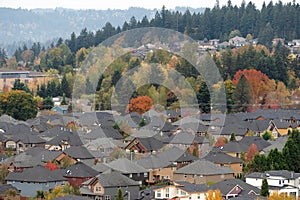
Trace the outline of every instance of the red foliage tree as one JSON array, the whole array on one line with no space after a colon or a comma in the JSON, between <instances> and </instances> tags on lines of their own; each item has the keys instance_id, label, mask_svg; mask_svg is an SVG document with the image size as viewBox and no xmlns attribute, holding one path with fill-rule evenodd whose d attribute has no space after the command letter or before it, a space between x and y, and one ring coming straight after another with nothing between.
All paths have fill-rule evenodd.
<instances>
[{"instance_id":1,"label":"red foliage tree","mask_svg":"<svg viewBox=\"0 0 300 200\"><path fill-rule=\"evenodd\" d=\"M55 164L52 162L48 162L45 166L46 168L52 171L59 169L59 166Z\"/></svg>"},{"instance_id":2,"label":"red foliage tree","mask_svg":"<svg viewBox=\"0 0 300 200\"><path fill-rule=\"evenodd\" d=\"M136 112L140 114L142 114L146 112L152 108L153 106L153 102L151 98L147 96L139 96L139 97L131 99L129 104L128 107L129 112Z\"/></svg>"},{"instance_id":3,"label":"red foliage tree","mask_svg":"<svg viewBox=\"0 0 300 200\"><path fill-rule=\"evenodd\" d=\"M220 147L225 145L224 144L228 142L227 138L222 136L221 136L217 138L217 142L215 144L216 147Z\"/></svg>"},{"instance_id":4,"label":"red foliage tree","mask_svg":"<svg viewBox=\"0 0 300 200\"><path fill-rule=\"evenodd\" d=\"M255 155L259 153L257 146L254 144L252 144L249 148L245 156L247 162L248 162L252 161Z\"/></svg>"},{"instance_id":5,"label":"red foliage tree","mask_svg":"<svg viewBox=\"0 0 300 200\"><path fill-rule=\"evenodd\" d=\"M244 75L248 81L250 85L251 101L251 103L256 104L261 102L264 96L266 96L269 92L274 91L276 86L275 82L269 79L267 75L261 72L254 69L247 69L240 71L242 70L237 71L232 82L233 82L236 86L241 76Z\"/></svg>"}]
</instances>

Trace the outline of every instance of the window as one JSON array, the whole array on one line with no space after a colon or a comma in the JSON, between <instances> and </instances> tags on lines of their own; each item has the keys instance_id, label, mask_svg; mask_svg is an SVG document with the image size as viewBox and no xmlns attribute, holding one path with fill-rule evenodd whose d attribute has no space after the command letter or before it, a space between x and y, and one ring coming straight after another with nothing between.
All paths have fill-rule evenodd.
<instances>
[{"instance_id":1,"label":"window","mask_svg":"<svg viewBox=\"0 0 300 200\"><path fill-rule=\"evenodd\" d=\"M129 178L132 178L132 174L129 174Z\"/></svg>"},{"instance_id":2,"label":"window","mask_svg":"<svg viewBox=\"0 0 300 200\"><path fill-rule=\"evenodd\" d=\"M200 199L200 195L199 196L198 194L197 199Z\"/></svg>"},{"instance_id":3,"label":"window","mask_svg":"<svg viewBox=\"0 0 300 200\"><path fill-rule=\"evenodd\" d=\"M144 177L148 177L148 173L146 171L144 174Z\"/></svg>"},{"instance_id":4,"label":"window","mask_svg":"<svg viewBox=\"0 0 300 200\"><path fill-rule=\"evenodd\" d=\"M157 193L157 198L160 198L161 196L161 190L158 190Z\"/></svg>"},{"instance_id":5,"label":"window","mask_svg":"<svg viewBox=\"0 0 300 200\"><path fill-rule=\"evenodd\" d=\"M95 190L97 192L101 192L101 187L96 187Z\"/></svg>"},{"instance_id":6,"label":"window","mask_svg":"<svg viewBox=\"0 0 300 200\"><path fill-rule=\"evenodd\" d=\"M166 194L166 196L165 194L166 198L169 198L169 188L166 188L166 192L165 190Z\"/></svg>"},{"instance_id":7,"label":"window","mask_svg":"<svg viewBox=\"0 0 300 200\"><path fill-rule=\"evenodd\" d=\"M186 192L185 192L181 190L181 195L186 195Z\"/></svg>"},{"instance_id":8,"label":"window","mask_svg":"<svg viewBox=\"0 0 300 200\"><path fill-rule=\"evenodd\" d=\"M137 177L140 177L140 173L137 173Z\"/></svg>"},{"instance_id":9,"label":"window","mask_svg":"<svg viewBox=\"0 0 300 200\"><path fill-rule=\"evenodd\" d=\"M187 178L187 175L185 173L184 178Z\"/></svg>"},{"instance_id":10,"label":"window","mask_svg":"<svg viewBox=\"0 0 300 200\"><path fill-rule=\"evenodd\" d=\"M105 200L110 200L110 195L106 195L105 198Z\"/></svg>"},{"instance_id":11,"label":"window","mask_svg":"<svg viewBox=\"0 0 300 200\"><path fill-rule=\"evenodd\" d=\"M223 179L224 178L224 174L220 175L221 178Z\"/></svg>"}]
</instances>

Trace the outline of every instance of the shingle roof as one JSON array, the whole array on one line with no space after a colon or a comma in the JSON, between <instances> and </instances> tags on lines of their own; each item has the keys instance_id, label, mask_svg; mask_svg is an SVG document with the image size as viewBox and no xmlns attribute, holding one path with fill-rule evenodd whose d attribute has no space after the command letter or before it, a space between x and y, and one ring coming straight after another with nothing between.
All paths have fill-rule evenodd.
<instances>
[{"instance_id":1,"label":"shingle roof","mask_svg":"<svg viewBox=\"0 0 300 200\"><path fill-rule=\"evenodd\" d=\"M0 195L5 194L6 191L12 189L18 192L19 194L19 190L10 184L0 184Z\"/></svg>"},{"instance_id":2,"label":"shingle roof","mask_svg":"<svg viewBox=\"0 0 300 200\"><path fill-rule=\"evenodd\" d=\"M67 177L93 177L99 174L99 172L87 165L81 162L77 162L77 163L65 169L65 173L66 172L64 176Z\"/></svg>"},{"instance_id":3,"label":"shingle roof","mask_svg":"<svg viewBox=\"0 0 300 200\"><path fill-rule=\"evenodd\" d=\"M42 166L34 166L36 167L26 169L25 168L23 172L12 172L8 174L5 180L8 181L17 181L32 182L43 183L50 182L63 181L67 180L63 177L64 170L60 169L52 171L49 170Z\"/></svg>"},{"instance_id":4,"label":"shingle roof","mask_svg":"<svg viewBox=\"0 0 300 200\"><path fill-rule=\"evenodd\" d=\"M284 170L274 170L270 171L266 171L262 173L256 172L251 173L246 176L246 178L265 178L269 176L273 176L282 177L289 179L295 179L300 177L300 173L296 173L292 171Z\"/></svg>"},{"instance_id":5,"label":"shingle roof","mask_svg":"<svg viewBox=\"0 0 300 200\"><path fill-rule=\"evenodd\" d=\"M249 148L248 146L244 144L237 141L232 141L227 143L223 146L222 151L225 152L234 152L236 153L247 152Z\"/></svg>"},{"instance_id":6,"label":"shingle roof","mask_svg":"<svg viewBox=\"0 0 300 200\"><path fill-rule=\"evenodd\" d=\"M91 167L98 172L101 173L108 170L109 169L110 169L107 165L99 162L96 163L96 165L94 160L83 160L82 162Z\"/></svg>"},{"instance_id":7,"label":"shingle roof","mask_svg":"<svg viewBox=\"0 0 300 200\"><path fill-rule=\"evenodd\" d=\"M215 150L216 151L211 151L206 155L204 155L206 156L202 158L209 161L210 161L214 163L220 163L225 164L236 163L240 163L244 162L240 159L236 157L229 156L229 155L221 151Z\"/></svg>"},{"instance_id":8,"label":"shingle roof","mask_svg":"<svg viewBox=\"0 0 300 200\"><path fill-rule=\"evenodd\" d=\"M271 143L271 145L266 147L267 148L265 148L262 150L266 153L264 154L268 154L269 153L271 149L273 149L277 148L279 150L277 151L282 151L288 138L289 137L284 136L286 137L279 137L274 140L269 140L269 143Z\"/></svg>"},{"instance_id":9,"label":"shingle roof","mask_svg":"<svg viewBox=\"0 0 300 200\"><path fill-rule=\"evenodd\" d=\"M211 186L210 188L213 190L219 189L223 195L227 195L236 185L240 186L244 194L247 194L251 192L252 191L256 193L256 194L260 194L260 190L258 188L246 183L243 181L239 179L226 179L212 185Z\"/></svg>"},{"instance_id":10,"label":"shingle roof","mask_svg":"<svg viewBox=\"0 0 300 200\"><path fill-rule=\"evenodd\" d=\"M58 132L56 136L54 138L47 142L47 144L50 144L57 145L62 143L62 141L66 141L72 146L79 146L83 144L77 132L74 132L62 130L62 132Z\"/></svg>"},{"instance_id":11,"label":"shingle roof","mask_svg":"<svg viewBox=\"0 0 300 200\"><path fill-rule=\"evenodd\" d=\"M65 153L71 157L77 159L91 159L95 157L84 147L80 146L73 146L69 148L64 150L63 152Z\"/></svg>"},{"instance_id":12,"label":"shingle roof","mask_svg":"<svg viewBox=\"0 0 300 200\"><path fill-rule=\"evenodd\" d=\"M143 146L149 151L156 151L162 148L165 145L162 142L153 137L148 137L150 138L138 138L138 139Z\"/></svg>"},{"instance_id":13,"label":"shingle roof","mask_svg":"<svg viewBox=\"0 0 300 200\"><path fill-rule=\"evenodd\" d=\"M111 138L98 138L90 142L85 144L84 147L85 147L90 150L98 150L100 148L112 148L119 147L123 147L127 146L123 143L119 141L115 140Z\"/></svg>"},{"instance_id":14,"label":"shingle roof","mask_svg":"<svg viewBox=\"0 0 300 200\"><path fill-rule=\"evenodd\" d=\"M193 142L195 138L195 135L191 133L188 133L184 131L179 131L181 132L172 135L168 138L165 141L164 139L164 143L172 144L176 144L191 145Z\"/></svg>"},{"instance_id":15,"label":"shingle roof","mask_svg":"<svg viewBox=\"0 0 300 200\"><path fill-rule=\"evenodd\" d=\"M118 187L135 186L139 186L139 183L125 176L118 172L111 170L107 170L107 171L100 174L95 177L97 177L100 184L104 187Z\"/></svg>"},{"instance_id":16,"label":"shingle roof","mask_svg":"<svg viewBox=\"0 0 300 200\"><path fill-rule=\"evenodd\" d=\"M191 193L195 192L199 193L200 192L206 192L210 189L209 188L206 184L194 184L184 181L174 181L178 184L182 186L178 186L178 187L187 192L191 192Z\"/></svg>"},{"instance_id":17,"label":"shingle roof","mask_svg":"<svg viewBox=\"0 0 300 200\"><path fill-rule=\"evenodd\" d=\"M35 134L32 134L28 133L26 134L20 134L14 135L10 138L6 140L11 140L16 142L20 141L24 143L25 144L40 144L45 143L47 142Z\"/></svg>"},{"instance_id":18,"label":"shingle roof","mask_svg":"<svg viewBox=\"0 0 300 200\"><path fill-rule=\"evenodd\" d=\"M239 142L242 144L244 144L248 146L249 147L253 144L255 144L257 147L259 151L260 151L265 148L271 145L269 142L260 137L256 136L250 136L242 138Z\"/></svg>"},{"instance_id":19,"label":"shingle roof","mask_svg":"<svg viewBox=\"0 0 300 200\"><path fill-rule=\"evenodd\" d=\"M224 174L232 174L234 173L233 170L228 167L223 167L217 166L211 162L206 160L203 160L203 159L194 162L175 171L174 173L181 174L190 174L205 175Z\"/></svg>"},{"instance_id":20,"label":"shingle roof","mask_svg":"<svg viewBox=\"0 0 300 200\"><path fill-rule=\"evenodd\" d=\"M52 199L54 200L90 200L90 198L82 196L70 195L65 196Z\"/></svg>"},{"instance_id":21,"label":"shingle roof","mask_svg":"<svg viewBox=\"0 0 300 200\"><path fill-rule=\"evenodd\" d=\"M244 195L236 197L230 198L230 200L259 200L257 199L262 200L267 200L267 198L259 195L250 194L248 195Z\"/></svg>"},{"instance_id":22,"label":"shingle roof","mask_svg":"<svg viewBox=\"0 0 300 200\"><path fill-rule=\"evenodd\" d=\"M123 174L139 173L143 173L148 172L148 170L134 162L132 162L129 160L125 158L120 158L118 159L113 161L109 163L108 162L108 166L114 170L121 172Z\"/></svg>"},{"instance_id":23,"label":"shingle roof","mask_svg":"<svg viewBox=\"0 0 300 200\"><path fill-rule=\"evenodd\" d=\"M137 160L137 164L138 164L142 166L147 169L157 169L166 167L171 166L171 163L166 160L164 160L156 155L150 155L150 156L142 158L139 160Z\"/></svg>"},{"instance_id":24,"label":"shingle roof","mask_svg":"<svg viewBox=\"0 0 300 200\"><path fill-rule=\"evenodd\" d=\"M165 160L171 162L185 162L198 160L198 158L192 155L187 153L183 150L176 147L171 147L171 148L164 151L158 154L157 153L157 157L162 158L160 159Z\"/></svg>"}]
</instances>

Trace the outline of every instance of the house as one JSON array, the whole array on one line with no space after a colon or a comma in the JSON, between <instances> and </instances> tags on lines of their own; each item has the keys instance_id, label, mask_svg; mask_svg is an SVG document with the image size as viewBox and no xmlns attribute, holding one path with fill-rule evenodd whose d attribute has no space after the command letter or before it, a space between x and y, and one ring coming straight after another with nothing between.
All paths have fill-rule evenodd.
<instances>
[{"instance_id":1,"label":"house","mask_svg":"<svg viewBox=\"0 0 300 200\"><path fill-rule=\"evenodd\" d=\"M68 107L70 106L66 105L58 105L54 106L51 110L58 113L63 114L67 114L68 112Z\"/></svg>"},{"instance_id":2,"label":"house","mask_svg":"<svg viewBox=\"0 0 300 200\"><path fill-rule=\"evenodd\" d=\"M291 123L288 122L281 119L273 119L275 120L271 120L270 123L274 128L278 132L279 136L285 136L289 133L287 132L292 130Z\"/></svg>"},{"instance_id":3,"label":"house","mask_svg":"<svg viewBox=\"0 0 300 200\"><path fill-rule=\"evenodd\" d=\"M165 181L172 181L173 179L173 173L176 169L176 168L173 163L163 159L157 155L149 155L149 156L142 158L136 161L137 163L138 164L143 167L149 171L149 177L147 183L148 184L153 184Z\"/></svg>"},{"instance_id":4,"label":"house","mask_svg":"<svg viewBox=\"0 0 300 200\"><path fill-rule=\"evenodd\" d=\"M296 173L291 171L283 170L279 170L275 171L267 171L263 173L256 172L248 174L246 177L246 183L247 183L256 187L260 189L261 188L263 179L267 179L269 187L269 192L271 193L275 192L282 193L287 193L288 195L292 195L296 197L296 199L298 199L299 193L299 185L300 187L299 181L300 173Z\"/></svg>"},{"instance_id":5,"label":"house","mask_svg":"<svg viewBox=\"0 0 300 200\"><path fill-rule=\"evenodd\" d=\"M69 195L65 196L52 199L54 200L92 200L90 198L81 196L72 195Z\"/></svg>"},{"instance_id":6,"label":"house","mask_svg":"<svg viewBox=\"0 0 300 200\"><path fill-rule=\"evenodd\" d=\"M240 139L239 143L244 144L249 147L253 144L255 144L256 145L259 152L260 152L265 148L271 145L268 141L264 140L262 137L254 136L246 136L248 137L244 137L241 141Z\"/></svg>"},{"instance_id":7,"label":"house","mask_svg":"<svg viewBox=\"0 0 300 200\"><path fill-rule=\"evenodd\" d=\"M79 146L83 145L83 144L77 132L74 132L70 130L63 127L59 127L55 128L54 130L54 128L43 133L41 134L45 137L50 137L50 140L46 142L45 147L46 149L51 150L61 150L63 151L73 146ZM54 138L53 136L54 134ZM52 136L52 140L51 138Z\"/></svg>"},{"instance_id":8,"label":"house","mask_svg":"<svg viewBox=\"0 0 300 200\"><path fill-rule=\"evenodd\" d=\"M141 185L145 185L149 177L149 173L148 170L134 162L129 160L126 158L120 158L118 159L113 161L107 164L110 168L121 173L126 176L136 181Z\"/></svg>"},{"instance_id":9,"label":"house","mask_svg":"<svg viewBox=\"0 0 300 200\"><path fill-rule=\"evenodd\" d=\"M174 172L174 181L186 181L188 182L197 184L212 183L218 182L224 179L234 178L234 171L228 167L225 167L217 166L213 163L209 161L202 159L201 159L179 169Z\"/></svg>"},{"instance_id":10,"label":"house","mask_svg":"<svg viewBox=\"0 0 300 200\"><path fill-rule=\"evenodd\" d=\"M233 157L241 158L241 156L242 154L247 152L249 148L246 144L241 143L238 141L231 141L227 143L222 146L221 149L223 152Z\"/></svg>"},{"instance_id":11,"label":"house","mask_svg":"<svg viewBox=\"0 0 300 200\"><path fill-rule=\"evenodd\" d=\"M183 181L175 181L177 182L173 182L170 184L158 187L153 189L155 199L172 199L191 200L204 200L206 199L206 195L209 188L206 184L195 184Z\"/></svg>"},{"instance_id":12,"label":"house","mask_svg":"<svg viewBox=\"0 0 300 200\"><path fill-rule=\"evenodd\" d=\"M92 178L87 181L83 183L80 189L82 196L86 196L94 199L101 200L99 199L111 200L115 199L115 198L120 188L125 199L136 199L138 198L139 190L139 183L125 176L118 172L112 170L108 170L108 171L102 173L93 178Z\"/></svg>"},{"instance_id":13,"label":"house","mask_svg":"<svg viewBox=\"0 0 300 200\"><path fill-rule=\"evenodd\" d=\"M74 146L64 150L62 154L58 157L57 156L56 161L60 162L61 161L62 161L64 157L68 157L72 159L73 161L78 162L76 161L90 160L94 160L95 158L85 147L81 146Z\"/></svg>"},{"instance_id":14,"label":"house","mask_svg":"<svg viewBox=\"0 0 300 200\"><path fill-rule=\"evenodd\" d=\"M139 138L136 137L124 148L128 151L134 151L135 153L150 154L154 154L160 150L164 145L162 141L155 139L157 138L151 137L147 137Z\"/></svg>"},{"instance_id":15,"label":"house","mask_svg":"<svg viewBox=\"0 0 300 200\"><path fill-rule=\"evenodd\" d=\"M65 173L64 177L67 178L67 179L71 186L81 186L82 183L93 177L94 177L99 174L99 172L87 165L81 162L78 162L73 165L65 169Z\"/></svg>"},{"instance_id":16,"label":"house","mask_svg":"<svg viewBox=\"0 0 300 200\"><path fill-rule=\"evenodd\" d=\"M280 137L274 140L269 140L268 142L272 145L270 145L266 147L262 150L261 149L261 153L268 155L269 153L272 149L276 149L276 147L278 151L282 151L288 138L287 136L283 136L285 137Z\"/></svg>"},{"instance_id":17,"label":"house","mask_svg":"<svg viewBox=\"0 0 300 200\"><path fill-rule=\"evenodd\" d=\"M191 163L199 159L200 158L196 157L177 147L172 147L158 154L157 153L157 157L163 160L167 161L171 163L178 169Z\"/></svg>"},{"instance_id":18,"label":"house","mask_svg":"<svg viewBox=\"0 0 300 200\"><path fill-rule=\"evenodd\" d=\"M241 175L243 166L243 162L240 158L234 157L231 156L217 149L211 151L202 158L213 163L218 166L226 166L231 168L234 172L235 177L239 177Z\"/></svg>"},{"instance_id":19,"label":"house","mask_svg":"<svg viewBox=\"0 0 300 200\"><path fill-rule=\"evenodd\" d=\"M230 39L229 38L229 42L230 46L238 47L245 46L247 44L248 44L245 38L237 36L234 37Z\"/></svg>"},{"instance_id":20,"label":"house","mask_svg":"<svg viewBox=\"0 0 300 200\"><path fill-rule=\"evenodd\" d=\"M59 186L64 184L68 181L63 176L64 172L65 171L60 169L52 171L51 171L46 168L42 166L34 166L36 167L26 169L22 172L13 172L9 173L5 179L8 185L9 184L21 191L21 196L28 197L34 197L36 196L36 192L37 190L46 191L48 192L54 188L55 186Z\"/></svg>"},{"instance_id":21,"label":"house","mask_svg":"<svg viewBox=\"0 0 300 200\"><path fill-rule=\"evenodd\" d=\"M258 189L258 188L246 183L243 181L239 179L227 179L223 180L210 186L210 189L213 190L220 190L221 193L224 199L230 199L233 197L241 197L249 195L255 195L257 198L259 194L260 196L260 189Z\"/></svg>"}]
</instances>

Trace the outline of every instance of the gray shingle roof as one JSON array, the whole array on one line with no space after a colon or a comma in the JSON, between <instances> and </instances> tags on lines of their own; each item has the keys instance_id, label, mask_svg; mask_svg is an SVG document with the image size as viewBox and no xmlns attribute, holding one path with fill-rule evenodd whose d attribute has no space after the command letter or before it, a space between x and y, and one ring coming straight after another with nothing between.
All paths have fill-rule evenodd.
<instances>
[{"instance_id":1,"label":"gray shingle roof","mask_svg":"<svg viewBox=\"0 0 300 200\"><path fill-rule=\"evenodd\" d=\"M52 199L54 200L92 200L90 198L81 196L72 195L69 195L65 196Z\"/></svg>"},{"instance_id":2,"label":"gray shingle roof","mask_svg":"<svg viewBox=\"0 0 300 200\"><path fill-rule=\"evenodd\" d=\"M25 168L23 172L12 172L8 174L5 180L8 181L20 181L29 182L44 183L49 182L64 181L67 179L63 177L64 171L65 170L60 169L52 171L49 170L42 166L34 166L36 167L26 169Z\"/></svg>"},{"instance_id":3,"label":"gray shingle roof","mask_svg":"<svg viewBox=\"0 0 300 200\"><path fill-rule=\"evenodd\" d=\"M95 177L97 177L100 184L104 187L118 187L135 186L139 186L139 183L125 176L118 172L111 170L107 170L107 171L100 174Z\"/></svg>"},{"instance_id":4,"label":"gray shingle roof","mask_svg":"<svg viewBox=\"0 0 300 200\"><path fill-rule=\"evenodd\" d=\"M252 191L256 193L256 194L260 194L260 190L258 188L246 183L243 181L239 179L226 179L224 180L219 182L212 185L211 186L210 188L213 190L215 190L219 189L223 195L227 195L236 185L240 186L244 194L247 194L251 192Z\"/></svg>"},{"instance_id":5,"label":"gray shingle roof","mask_svg":"<svg viewBox=\"0 0 300 200\"><path fill-rule=\"evenodd\" d=\"M271 143L271 145L266 147L267 148L265 148L262 150L266 153L264 154L268 154L269 153L271 149L273 149L277 148L279 150L277 151L282 151L288 138L289 137L284 136L286 137L278 137L278 138L274 140L270 140L269 143Z\"/></svg>"},{"instance_id":6,"label":"gray shingle roof","mask_svg":"<svg viewBox=\"0 0 300 200\"><path fill-rule=\"evenodd\" d=\"M205 175L224 174L232 174L234 173L233 170L228 167L223 167L217 166L211 162L206 160L203 160L203 159L194 162L175 171L174 173L181 174L188 174Z\"/></svg>"},{"instance_id":7,"label":"gray shingle roof","mask_svg":"<svg viewBox=\"0 0 300 200\"><path fill-rule=\"evenodd\" d=\"M100 173L91 167L81 162L77 162L77 163L65 169L65 177L84 177L82 178L89 177L93 177L99 174Z\"/></svg>"},{"instance_id":8,"label":"gray shingle roof","mask_svg":"<svg viewBox=\"0 0 300 200\"><path fill-rule=\"evenodd\" d=\"M187 192L191 192L191 193L195 192L199 193L197 192L206 192L210 189L209 188L206 184L194 184L184 181L174 181L178 184L182 186L179 186L179 188Z\"/></svg>"},{"instance_id":9,"label":"gray shingle roof","mask_svg":"<svg viewBox=\"0 0 300 200\"><path fill-rule=\"evenodd\" d=\"M49 144L58 145L62 143L62 141L66 141L72 146L79 146L83 144L77 132L66 131L65 129L64 129L59 132L57 132L55 137L46 143L47 144Z\"/></svg>"},{"instance_id":10,"label":"gray shingle roof","mask_svg":"<svg viewBox=\"0 0 300 200\"><path fill-rule=\"evenodd\" d=\"M176 147L171 147L171 148L164 151L158 154L157 153L157 157L162 158L160 159L165 160L171 162L185 162L198 160L198 158L192 155L187 153L183 150Z\"/></svg>"},{"instance_id":11,"label":"gray shingle roof","mask_svg":"<svg viewBox=\"0 0 300 200\"><path fill-rule=\"evenodd\" d=\"M244 162L240 159L236 157L229 156L229 155L221 151L217 150L213 151L210 151L203 159L210 161L214 163L220 163L225 164L236 163L240 163Z\"/></svg>"},{"instance_id":12,"label":"gray shingle roof","mask_svg":"<svg viewBox=\"0 0 300 200\"><path fill-rule=\"evenodd\" d=\"M149 151L156 151L160 149L164 146L162 142L153 137L148 137L150 138L138 138L138 139L143 146Z\"/></svg>"},{"instance_id":13,"label":"gray shingle roof","mask_svg":"<svg viewBox=\"0 0 300 200\"><path fill-rule=\"evenodd\" d=\"M236 153L247 152L249 148L248 146L244 144L237 141L232 141L227 143L223 146L222 151L225 152L232 152Z\"/></svg>"},{"instance_id":14,"label":"gray shingle roof","mask_svg":"<svg viewBox=\"0 0 300 200\"><path fill-rule=\"evenodd\" d=\"M274 170L270 171L267 171L263 173L255 172L251 173L246 176L246 178L265 178L269 176L273 176L282 177L289 179L295 179L300 177L300 173L296 173L292 171L284 170Z\"/></svg>"},{"instance_id":15,"label":"gray shingle roof","mask_svg":"<svg viewBox=\"0 0 300 200\"><path fill-rule=\"evenodd\" d=\"M171 166L171 163L166 160L165 160L161 158L156 155L150 155L150 156L142 158L139 160L137 160L137 164L138 164L142 166L147 169L157 169L166 167Z\"/></svg>"},{"instance_id":16,"label":"gray shingle roof","mask_svg":"<svg viewBox=\"0 0 300 200\"><path fill-rule=\"evenodd\" d=\"M148 172L148 170L134 162L132 162L126 158L120 158L118 159L113 161L109 163L108 162L108 166L114 170L121 172L123 174L139 173L143 173Z\"/></svg>"},{"instance_id":17,"label":"gray shingle roof","mask_svg":"<svg viewBox=\"0 0 300 200\"><path fill-rule=\"evenodd\" d=\"M5 194L6 191L12 189L18 192L19 194L19 190L11 185L12 184L0 184L0 195Z\"/></svg>"},{"instance_id":18,"label":"gray shingle roof","mask_svg":"<svg viewBox=\"0 0 300 200\"><path fill-rule=\"evenodd\" d=\"M265 148L271 145L269 142L260 137L256 136L250 136L242 138L239 142L248 146L249 147L253 144L255 144L257 147L259 151L260 151Z\"/></svg>"},{"instance_id":19,"label":"gray shingle roof","mask_svg":"<svg viewBox=\"0 0 300 200\"><path fill-rule=\"evenodd\" d=\"M77 159L93 159L94 157L85 147L79 146L73 146L69 148L64 150L63 152L70 156L71 157Z\"/></svg>"}]
</instances>

